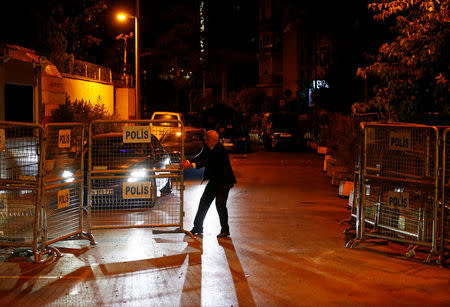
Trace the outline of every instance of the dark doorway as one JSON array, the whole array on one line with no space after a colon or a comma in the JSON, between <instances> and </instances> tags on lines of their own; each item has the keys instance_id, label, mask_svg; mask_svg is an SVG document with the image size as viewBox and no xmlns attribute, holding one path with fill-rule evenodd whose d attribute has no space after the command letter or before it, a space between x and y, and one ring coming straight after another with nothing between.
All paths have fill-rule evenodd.
<instances>
[{"instance_id":1,"label":"dark doorway","mask_svg":"<svg viewBox=\"0 0 450 307\"><path fill-rule=\"evenodd\" d=\"M29 123L33 123L33 88L34 87L30 86L11 84L5 84L5 121L25 122Z\"/></svg>"}]
</instances>

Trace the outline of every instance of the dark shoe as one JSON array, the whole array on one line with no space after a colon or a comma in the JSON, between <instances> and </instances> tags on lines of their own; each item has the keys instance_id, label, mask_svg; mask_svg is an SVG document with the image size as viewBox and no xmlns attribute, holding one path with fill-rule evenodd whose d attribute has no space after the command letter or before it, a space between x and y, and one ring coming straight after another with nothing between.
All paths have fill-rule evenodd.
<instances>
[{"instance_id":1,"label":"dark shoe","mask_svg":"<svg viewBox=\"0 0 450 307\"><path fill-rule=\"evenodd\" d=\"M228 232L222 232L216 236L218 237L216 238L225 238L230 236L230 233Z\"/></svg>"},{"instance_id":2,"label":"dark shoe","mask_svg":"<svg viewBox=\"0 0 450 307\"><path fill-rule=\"evenodd\" d=\"M190 232L193 234L191 235L198 236L203 234L203 231L200 231L195 228L193 228Z\"/></svg>"}]
</instances>

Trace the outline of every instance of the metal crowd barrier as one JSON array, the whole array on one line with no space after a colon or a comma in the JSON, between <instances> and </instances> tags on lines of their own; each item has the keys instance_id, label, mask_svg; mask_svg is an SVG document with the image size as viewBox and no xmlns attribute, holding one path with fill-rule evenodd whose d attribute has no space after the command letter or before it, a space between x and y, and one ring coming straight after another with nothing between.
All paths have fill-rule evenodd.
<instances>
[{"instance_id":1,"label":"metal crowd barrier","mask_svg":"<svg viewBox=\"0 0 450 307\"><path fill-rule=\"evenodd\" d=\"M84 129L83 124L50 124L45 127L24 123L0 122L0 246L31 248L31 252L36 262L41 261L43 254L53 254L60 255L58 249L49 245L60 240L76 235L89 239L94 243L93 237L82 232L83 226L82 196L83 176L83 155Z\"/></svg>"},{"instance_id":2,"label":"metal crowd barrier","mask_svg":"<svg viewBox=\"0 0 450 307\"><path fill-rule=\"evenodd\" d=\"M179 159L184 159L184 128L181 121L163 121L136 120L132 121L96 121L91 123L89 129L88 198L88 233L95 229L142 227L162 228L171 227L178 227L173 232L188 232L183 229L183 174L178 165L171 162L171 158L168 152L176 153L180 155ZM159 139L154 135L160 135Z\"/></svg>"},{"instance_id":3,"label":"metal crowd barrier","mask_svg":"<svg viewBox=\"0 0 450 307\"><path fill-rule=\"evenodd\" d=\"M442 170L441 193L442 193L440 205L440 215L441 220L440 227L440 249L441 261L443 261L443 258L449 258L450 246L450 128L448 128L443 131L442 144L443 142Z\"/></svg>"},{"instance_id":4,"label":"metal crowd barrier","mask_svg":"<svg viewBox=\"0 0 450 307\"><path fill-rule=\"evenodd\" d=\"M45 173L43 189L43 208L45 220L43 220L42 249L44 253L48 248L60 256L58 249L49 245L58 241L77 235L85 239L89 239L93 245L95 241L92 235L83 232L83 196L84 162L85 131L84 124L80 123L54 123L45 126Z\"/></svg>"},{"instance_id":5,"label":"metal crowd barrier","mask_svg":"<svg viewBox=\"0 0 450 307\"><path fill-rule=\"evenodd\" d=\"M40 234L42 221L41 202L43 165L41 157L44 149L42 140L43 136L43 129L39 125L9 122L0 122L0 246L29 248L37 261L39 257L38 245L41 241Z\"/></svg>"},{"instance_id":6,"label":"metal crowd barrier","mask_svg":"<svg viewBox=\"0 0 450 307\"><path fill-rule=\"evenodd\" d=\"M417 246L429 247L429 254L426 261L430 261L432 256L437 255L438 233L438 174L439 136L437 128L420 125L396 124L380 124L370 123L365 125L364 135L363 166L361 173L360 188L356 230L356 238L348 243L348 247L355 247L364 239L371 238L402 242L410 244L405 254L412 257Z\"/></svg>"}]
</instances>

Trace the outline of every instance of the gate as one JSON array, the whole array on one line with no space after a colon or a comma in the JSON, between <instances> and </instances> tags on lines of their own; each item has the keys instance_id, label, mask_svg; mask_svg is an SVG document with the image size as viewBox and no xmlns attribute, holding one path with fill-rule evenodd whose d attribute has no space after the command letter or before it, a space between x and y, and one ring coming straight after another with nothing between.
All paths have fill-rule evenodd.
<instances>
[{"instance_id":1,"label":"gate","mask_svg":"<svg viewBox=\"0 0 450 307\"><path fill-rule=\"evenodd\" d=\"M136 120L134 121L98 121L92 122L89 128L89 155L87 187L88 197L88 233L93 229L139 227L178 227L174 232L186 232L182 229L183 223L183 174L176 163L170 162L174 152L184 158L184 128L181 121L162 121ZM161 135L160 141L156 138L155 134Z\"/></svg>"},{"instance_id":2,"label":"gate","mask_svg":"<svg viewBox=\"0 0 450 307\"><path fill-rule=\"evenodd\" d=\"M43 209L45 218L43 220L43 252L48 245L75 235L78 235L86 239L90 239L92 244L95 244L94 238L83 232L83 195L84 163L85 129L83 124L79 123L73 123L69 124L62 123L58 124L50 124L46 125L45 130L46 149L45 154L45 174L43 188ZM59 251L53 247L48 247L53 251L60 255Z\"/></svg>"},{"instance_id":3,"label":"gate","mask_svg":"<svg viewBox=\"0 0 450 307\"><path fill-rule=\"evenodd\" d=\"M413 257L416 246L430 247L430 251L427 262L436 254L438 231L437 227L438 221L438 132L436 128L422 125L384 124L369 123L365 125L364 136L363 164L360 192L361 203L359 207L356 239L350 242L348 246L355 247L362 240L366 238L375 238L401 242L410 244L406 254ZM370 229L366 228L370 223Z\"/></svg>"},{"instance_id":4,"label":"gate","mask_svg":"<svg viewBox=\"0 0 450 307\"><path fill-rule=\"evenodd\" d=\"M43 174L43 165L41 157L44 151L43 136L43 129L39 125L9 122L0 122L0 246L30 247L35 259L39 259L38 250L38 245L40 241L41 222L43 218L41 210L41 186Z\"/></svg>"}]
</instances>

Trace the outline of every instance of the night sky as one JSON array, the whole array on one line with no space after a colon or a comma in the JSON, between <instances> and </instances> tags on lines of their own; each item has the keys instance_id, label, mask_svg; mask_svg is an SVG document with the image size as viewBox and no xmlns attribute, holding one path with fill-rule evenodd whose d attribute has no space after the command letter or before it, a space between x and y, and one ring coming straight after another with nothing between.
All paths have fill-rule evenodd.
<instances>
[{"instance_id":1,"label":"night sky","mask_svg":"<svg viewBox=\"0 0 450 307\"><path fill-rule=\"evenodd\" d=\"M209 47L219 47L242 51L255 51L257 36L257 19L258 13L257 0L249 0L243 1L232 0L228 1L209 1L208 13L209 31L214 34L209 37ZM55 0L33 1L13 1L8 4L2 3L5 8L4 12L10 12L1 18L0 42L12 43L46 52L42 42L43 23L39 21L46 18ZM328 27L336 27L337 23L344 24L350 22L352 27L355 31L349 35L356 34L360 37L348 37L348 39L359 39L361 49L365 48L372 51L379 46L373 42L383 29L374 23L366 9L367 1L359 0L340 2L324 0L310 2L315 4L316 15L322 18L322 25ZM189 14L198 14L198 0L191 1L171 0L158 0L146 1L140 0L141 22L140 33L142 50L155 47L155 43L159 37L168 31L174 26L174 22ZM103 40L98 48L92 48L89 53L85 54L86 60L101 64L111 64L111 60L106 58L111 54L111 48L121 49L115 38L118 34L133 32L134 28L132 19L125 23L119 23L115 18L115 12L124 10L134 13L135 0L109 0L107 9L97 23L98 27L95 35ZM365 35L356 32L366 31ZM306 6L312 5L306 2Z\"/></svg>"}]
</instances>

